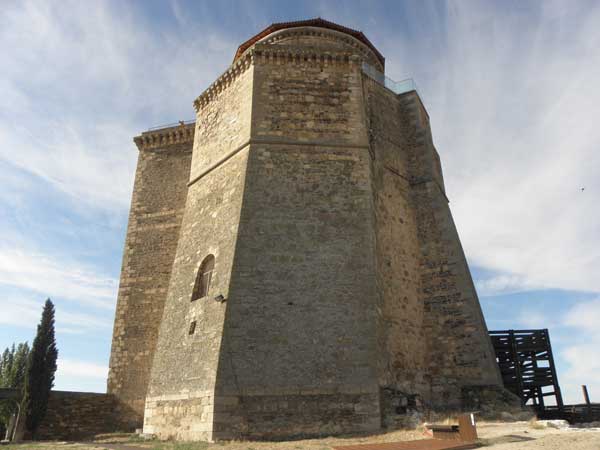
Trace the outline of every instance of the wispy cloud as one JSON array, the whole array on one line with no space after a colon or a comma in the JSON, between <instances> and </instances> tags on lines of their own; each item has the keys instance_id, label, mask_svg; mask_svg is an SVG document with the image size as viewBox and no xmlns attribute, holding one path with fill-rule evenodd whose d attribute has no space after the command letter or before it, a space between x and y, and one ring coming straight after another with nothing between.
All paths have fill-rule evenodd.
<instances>
[{"instance_id":1,"label":"wispy cloud","mask_svg":"<svg viewBox=\"0 0 600 450\"><path fill-rule=\"evenodd\" d=\"M72 311L66 304L55 302L55 325L58 333L66 333L73 334L101 332L108 332L111 328L112 324L110 319L105 315L92 314ZM36 326L40 321L45 298L41 297L37 300L22 296L15 296L7 295L2 302L2 313L0 316L0 324L27 328L34 330Z\"/></svg>"},{"instance_id":2,"label":"wispy cloud","mask_svg":"<svg viewBox=\"0 0 600 450\"><path fill-rule=\"evenodd\" d=\"M363 30L386 57L386 74L395 79L414 78L431 118L433 137L442 159L448 196L461 239L471 263L498 273L498 277L478 284L485 294L544 288L554 288L600 292L600 280L595 273L600 261L600 208L600 178L596 173L600 163L600 131L594 119L600 115L600 53L596 50L600 45L600 5L592 2L565 3L558 0L534 3L466 1L458 2L412 2L390 9L390 3L356 3L350 8L339 8L336 2L320 3L320 10L324 16Z\"/></svg>"},{"instance_id":3,"label":"wispy cloud","mask_svg":"<svg viewBox=\"0 0 600 450\"><path fill-rule=\"evenodd\" d=\"M530 15L487 3L454 2L448 5L445 50L436 65L440 74L424 83L425 96L432 119L434 137L442 157L451 204L463 243L471 261L480 266L509 275L483 284L484 288L502 285L511 289L538 287L600 291L596 268L600 263L600 210L594 206L600 199L600 179L595 175L600 163L600 132L593 119L600 114L600 88L596 81L600 73L600 55L596 50L600 37L596 25L600 19L600 8L590 8L581 4L566 9L561 3L545 2Z\"/></svg>"},{"instance_id":4,"label":"wispy cloud","mask_svg":"<svg viewBox=\"0 0 600 450\"><path fill-rule=\"evenodd\" d=\"M434 139L443 160L448 196L469 261L492 274L477 281L480 294L487 295L543 288L600 291L596 269L600 264L600 179L596 173L600 163L600 130L595 123L600 114L600 32L600 5L547 1L514 8L498 2L458 2L417 2L401 4L345 3L343 8L332 2L268 8L239 2L236 18L257 28L268 24L268 18L281 19L321 16L364 30L386 57L388 75L394 78L415 77L431 117ZM0 83L0 202L5 211L42 208L32 191L46 189L59 192L57 202L73 210L85 209L89 215L71 227L96 229L114 217L126 217L137 153L130 138L146 127L193 117L192 100L227 66L240 39L232 27L225 26L211 5L170 1L159 17L151 17L145 3L61 1L47 2L25 0L4 5L0 19L0 39L3 61ZM56 307L63 332L109 328L68 305L110 309L116 299L116 282L106 264L119 265L120 253L109 263L92 254L87 260L74 253L75 242L58 249L44 241L52 239L51 225L0 219L0 283L31 293L68 299ZM10 300L2 323L40 319L37 304ZM594 359L593 345L584 343L570 348L566 355L573 364ZM49 236L33 235L28 227L44 228ZM67 363L61 374L78 373ZM542 317L516 318L538 324ZM566 379L579 380L573 371ZM593 304L584 312L592 317Z\"/></svg>"},{"instance_id":5,"label":"wispy cloud","mask_svg":"<svg viewBox=\"0 0 600 450\"><path fill-rule=\"evenodd\" d=\"M477 291L480 296L489 296L519 292L538 289L542 286L538 285L533 285L524 275L504 274L497 273L487 278L479 278L475 280L476 287Z\"/></svg>"},{"instance_id":6,"label":"wispy cloud","mask_svg":"<svg viewBox=\"0 0 600 450\"><path fill-rule=\"evenodd\" d=\"M583 402L581 391L581 385L588 385L591 395L600 396L600 381L598 377L600 370L600 298L587 302L583 302L570 309L564 318L564 324L569 328L570 332L580 337L561 351L562 355L571 367L561 378L561 385L565 396L579 402Z\"/></svg>"},{"instance_id":7,"label":"wispy cloud","mask_svg":"<svg viewBox=\"0 0 600 450\"><path fill-rule=\"evenodd\" d=\"M99 209L124 211L129 203L136 153L131 137L150 125L193 117L192 100L228 62L233 44L223 45L225 38L206 27L203 31L203 42L188 40L178 29L167 35L155 32L141 20L132 5L103 2L89 4L73 1L58 3L26 1L7 5L0 20L0 36L5 64L0 90L0 159L31 173L73 198L77 203Z\"/></svg>"},{"instance_id":8,"label":"wispy cloud","mask_svg":"<svg viewBox=\"0 0 600 450\"><path fill-rule=\"evenodd\" d=\"M90 362L77 360L65 359L59 357L57 361L57 377L65 377L72 376L90 378L106 379L108 374L108 367L106 366Z\"/></svg>"},{"instance_id":9,"label":"wispy cloud","mask_svg":"<svg viewBox=\"0 0 600 450\"><path fill-rule=\"evenodd\" d=\"M57 297L64 298L93 306L112 309L116 298L117 280L105 276L101 276L92 269L79 262L61 260L47 255L36 253L31 253L13 248L0 247L0 284L16 287L39 293L43 297Z\"/></svg>"}]
</instances>

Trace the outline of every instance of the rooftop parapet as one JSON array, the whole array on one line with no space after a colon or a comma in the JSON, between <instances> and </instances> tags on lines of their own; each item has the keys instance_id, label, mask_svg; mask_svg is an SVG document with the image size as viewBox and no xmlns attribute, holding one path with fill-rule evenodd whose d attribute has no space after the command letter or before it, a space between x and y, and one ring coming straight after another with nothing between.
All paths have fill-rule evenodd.
<instances>
[{"instance_id":1,"label":"rooftop parapet","mask_svg":"<svg viewBox=\"0 0 600 450\"><path fill-rule=\"evenodd\" d=\"M177 123L153 127L133 139L139 150L153 149L173 145L193 142L195 127L195 120L189 121L180 121Z\"/></svg>"},{"instance_id":2,"label":"rooftop parapet","mask_svg":"<svg viewBox=\"0 0 600 450\"><path fill-rule=\"evenodd\" d=\"M263 30L240 45L234 57L234 62L240 58L246 51L256 43L281 30L304 27L310 27L327 29L348 35L352 37L370 49L374 54L383 69L385 65L385 59L383 56L362 32L319 18L306 20L287 22L274 23Z\"/></svg>"}]
</instances>

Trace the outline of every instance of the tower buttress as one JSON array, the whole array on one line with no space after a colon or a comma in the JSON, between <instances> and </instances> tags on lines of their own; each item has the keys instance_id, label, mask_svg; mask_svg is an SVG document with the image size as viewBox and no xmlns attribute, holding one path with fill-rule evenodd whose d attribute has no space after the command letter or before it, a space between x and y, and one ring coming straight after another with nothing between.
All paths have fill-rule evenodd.
<instances>
[{"instance_id":1,"label":"tower buttress","mask_svg":"<svg viewBox=\"0 0 600 450\"><path fill-rule=\"evenodd\" d=\"M194 123L145 132L134 139L139 151L127 231L125 242L113 333L107 391L117 397L121 409L118 413L122 426L128 429L138 428L142 426L146 392L161 319L177 244L186 196L194 133Z\"/></svg>"}]
</instances>

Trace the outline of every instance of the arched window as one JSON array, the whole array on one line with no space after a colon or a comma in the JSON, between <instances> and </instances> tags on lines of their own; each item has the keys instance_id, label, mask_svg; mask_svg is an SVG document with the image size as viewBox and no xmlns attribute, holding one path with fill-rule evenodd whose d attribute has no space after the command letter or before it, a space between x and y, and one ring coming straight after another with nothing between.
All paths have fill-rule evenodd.
<instances>
[{"instance_id":1,"label":"arched window","mask_svg":"<svg viewBox=\"0 0 600 450\"><path fill-rule=\"evenodd\" d=\"M196 279L192 295L192 301L196 300L203 297L207 296L209 291L212 275L214 268L215 263L215 259L213 255L208 255L203 261L199 268Z\"/></svg>"}]
</instances>

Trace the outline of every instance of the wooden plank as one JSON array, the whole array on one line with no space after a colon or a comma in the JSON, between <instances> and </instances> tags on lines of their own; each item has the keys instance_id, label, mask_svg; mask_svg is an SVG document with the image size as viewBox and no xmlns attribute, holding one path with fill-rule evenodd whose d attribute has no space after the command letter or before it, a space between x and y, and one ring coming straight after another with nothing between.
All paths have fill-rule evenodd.
<instances>
[{"instance_id":1,"label":"wooden plank","mask_svg":"<svg viewBox=\"0 0 600 450\"><path fill-rule=\"evenodd\" d=\"M474 414L463 414L458 417L459 429L460 436L462 441L471 442L476 441L478 437L475 423Z\"/></svg>"}]
</instances>

